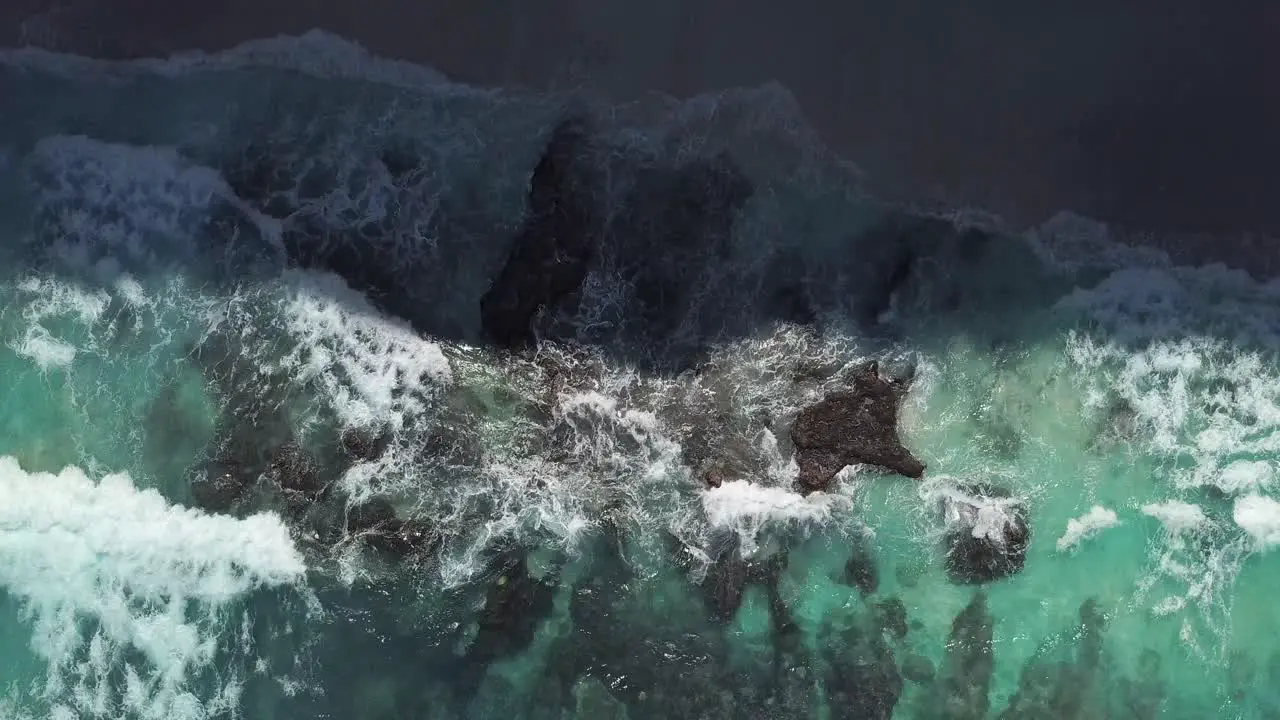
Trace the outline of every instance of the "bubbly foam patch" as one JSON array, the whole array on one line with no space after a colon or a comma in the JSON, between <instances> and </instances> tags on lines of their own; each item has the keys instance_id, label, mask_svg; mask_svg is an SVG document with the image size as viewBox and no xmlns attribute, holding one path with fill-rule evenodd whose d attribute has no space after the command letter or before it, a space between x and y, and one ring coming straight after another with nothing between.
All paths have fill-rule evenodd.
<instances>
[{"instance_id":1,"label":"bubbly foam patch","mask_svg":"<svg viewBox=\"0 0 1280 720\"><path fill-rule=\"evenodd\" d=\"M1057 550L1064 551L1073 548L1082 541L1119 524L1119 519L1114 511L1101 506L1094 506L1086 513L1080 517L1069 520L1064 534L1057 540Z\"/></svg>"},{"instance_id":2,"label":"bubbly foam patch","mask_svg":"<svg viewBox=\"0 0 1280 720\"><path fill-rule=\"evenodd\" d=\"M1169 501L1161 503L1154 503L1143 505L1141 509L1143 513L1160 521L1168 532L1175 534L1197 530L1205 526L1208 520L1204 512L1199 506L1181 501Z\"/></svg>"},{"instance_id":3,"label":"bubbly foam patch","mask_svg":"<svg viewBox=\"0 0 1280 720\"><path fill-rule=\"evenodd\" d=\"M708 521L713 527L734 529L741 536L743 555L751 555L757 548L757 537L762 528L768 524L820 525L829 521L833 513L847 502L842 496L820 493L803 496L781 488L758 485L745 480L724 482L720 487L709 489L703 493L702 503Z\"/></svg>"},{"instance_id":4,"label":"bubbly foam patch","mask_svg":"<svg viewBox=\"0 0 1280 720\"><path fill-rule=\"evenodd\" d=\"M1236 500L1233 510L1233 520L1242 529L1262 548L1268 549L1280 543L1280 501L1260 495L1249 495Z\"/></svg>"},{"instance_id":5,"label":"bubbly foam patch","mask_svg":"<svg viewBox=\"0 0 1280 720\"><path fill-rule=\"evenodd\" d=\"M32 629L31 649L48 667L45 685L33 690L50 705L54 717L196 718L233 705L242 677L221 677L216 688L195 688L190 683L191 674L210 671L233 604L257 588L297 583L306 569L281 520L271 513L240 519L211 515L167 503L156 491L137 489L126 474L108 475L96 482L74 466L57 474L24 472L14 458L0 458L0 585L25 606ZM117 669L125 669L124 682L114 679Z\"/></svg>"},{"instance_id":6,"label":"bubbly foam patch","mask_svg":"<svg viewBox=\"0 0 1280 720\"><path fill-rule=\"evenodd\" d=\"M109 297L106 292L85 290L77 286L46 278L28 277L18 284L14 305L20 307L24 329L21 336L10 339L10 346L17 354L28 359L43 370L71 367L78 351L76 339L66 337L64 331L79 335L92 328L107 308Z\"/></svg>"}]
</instances>

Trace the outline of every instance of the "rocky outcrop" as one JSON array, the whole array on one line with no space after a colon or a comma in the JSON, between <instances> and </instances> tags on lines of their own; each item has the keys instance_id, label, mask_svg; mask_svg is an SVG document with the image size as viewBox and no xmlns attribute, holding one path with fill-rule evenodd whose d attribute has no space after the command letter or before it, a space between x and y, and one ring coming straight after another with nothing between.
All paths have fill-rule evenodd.
<instances>
[{"instance_id":1,"label":"rocky outcrop","mask_svg":"<svg viewBox=\"0 0 1280 720\"><path fill-rule=\"evenodd\" d=\"M968 485L943 491L940 495L940 509L947 527L944 539L947 550L946 563L950 580L960 584L983 584L1013 575L1022 569L1030 539L1030 529L1025 507L1004 488L992 485Z\"/></svg>"},{"instance_id":2,"label":"rocky outcrop","mask_svg":"<svg viewBox=\"0 0 1280 720\"><path fill-rule=\"evenodd\" d=\"M902 444L897 427L899 409L908 389L908 382L882 377L875 361L863 366L853 377L849 388L830 393L821 401L804 409L796 420L791 432L799 470L798 485L803 493L827 490L837 473L846 466L863 463L875 465L912 478L921 478L925 466Z\"/></svg>"},{"instance_id":3,"label":"rocky outcrop","mask_svg":"<svg viewBox=\"0 0 1280 720\"><path fill-rule=\"evenodd\" d=\"M578 290L598 249L599 226L595 208L595 190L582 156L587 150L589 138L585 120L575 117L563 121L555 128L540 161L533 172L527 197L527 217L514 242L505 264L480 303L482 329L489 339L501 348L516 349L527 345L534 339L532 324L538 313Z\"/></svg>"}]
</instances>

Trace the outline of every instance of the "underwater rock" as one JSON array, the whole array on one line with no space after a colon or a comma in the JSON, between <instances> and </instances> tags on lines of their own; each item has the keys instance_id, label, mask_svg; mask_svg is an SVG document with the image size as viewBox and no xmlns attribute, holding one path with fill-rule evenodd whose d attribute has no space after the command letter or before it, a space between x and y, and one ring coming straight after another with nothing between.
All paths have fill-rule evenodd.
<instances>
[{"instance_id":1,"label":"underwater rock","mask_svg":"<svg viewBox=\"0 0 1280 720\"><path fill-rule=\"evenodd\" d=\"M950 581L960 584L982 584L1010 576L1020 571L1024 565L1030 534L1027 512L1021 502L1012 498L1008 490L994 485L968 485L942 494L941 508L947 527L944 542L948 548L946 562Z\"/></svg>"},{"instance_id":2,"label":"underwater rock","mask_svg":"<svg viewBox=\"0 0 1280 720\"><path fill-rule=\"evenodd\" d=\"M572 695L575 701L575 717L581 720L627 720L629 716L626 706L616 699L604 686L598 679L588 677L580 680L575 684L572 690Z\"/></svg>"},{"instance_id":3,"label":"underwater rock","mask_svg":"<svg viewBox=\"0 0 1280 720\"><path fill-rule=\"evenodd\" d=\"M1105 618L1092 598L1082 603L1079 612L1079 624L1072 631L1046 641L1024 666L1019 678L1018 686L1007 707L999 716L1000 720L1028 720L1044 718L1061 718L1065 720L1086 720L1106 716L1104 689L1097 680L1102 660ZM1158 679L1155 689L1160 690ZM1148 680L1152 669L1148 668Z\"/></svg>"},{"instance_id":4,"label":"underwater rock","mask_svg":"<svg viewBox=\"0 0 1280 720\"><path fill-rule=\"evenodd\" d=\"M191 492L196 505L206 511L220 513L230 512L249 493L257 477L235 462L224 459L213 459L204 464L195 474L191 481Z\"/></svg>"},{"instance_id":5,"label":"underwater rock","mask_svg":"<svg viewBox=\"0 0 1280 720\"><path fill-rule=\"evenodd\" d=\"M913 653L908 653L903 658L901 665L902 674L906 679L919 684L927 684L933 681L935 672L932 662L927 658L921 655Z\"/></svg>"},{"instance_id":6,"label":"underwater rock","mask_svg":"<svg viewBox=\"0 0 1280 720\"><path fill-rule=\"evenodd\" d=\"M830 393L821 401L802 410L791 431L799 470L798 484L804 493L827 490L837 473L847 465L862 463L873 464L912 478L923 476L924 466L901 442L897 427L899 407L908 389L908 382L886 379L880 375L877 362L870 362L863 366L852 379L850 389Z\"/></svg>"},{"instance_id":7,"label":"underwater rock","mask_svg":"<svg viewBox=\"0 0 1280 720\"><path fill-rule=\"evenodd\" d=\"M435 534L419 521L411 519L401 519L389 501L377 498L353 507L348 510L347 529L353 535L358 535L366 544L385 554L398 557L405 557L432 547L435 541Z\"/></svg>"},{"instance_id":8,"label":"underwater rock","mask_svg":"<svg viewBox=\"0 0 1280 720\"><path fill-rule=\"evenodd\" d=\"M761 559L744 559L736 545L732 550L717 558L709 568L703 584L704 596L713 619L719 622L730 622L741 605L747 586L753 584L763 585L770 593L776 592L776 584L785 564L785 556L780 554Z\"/></svg>"},{"instance_id":9,"label":"underwater rock","mask_svg":"<svg viewBox=\"0 0 1280 720\"><path fill-rule=\"evenodd\" d=\"M529 646L540 623L551 612L554 598L554 587L530 576L524 554L513 553L499 561L502 570L489 588L484 605L479 614L477 632L467 654L471 660L486 663L519 652Z\"/></svg>"},{"instance_id":10,"label":"underwater rock","mask_svg":"<svg viewBox=\"0 0 1280 720\"><path fill-rule=\"evenodd\" d=\"M909 630L907 611L905 605L899 597L890 597L875 603L874 610L878 626L884 631L899 640L904 639Z\"/></svg>"},{"instance_id":11,"label":"underwater rock","mask_svg":"<svg viewBox=\"0 0 1280 720\"><path fill-rule=\"evenodd\" d=\"M265 477L286 491L297 493L307 496L314 497L321 493L325 486L320 470L312 458L296 443L291 442L279 447L269 463Z\"/></svg>"},{"instance_id":12,"label":"underwater rock","mask_svg":"<svg viewBox=\"0 0 1280 720\"><path fill-rule=\"evenodd\" d=\"M985 593L979 590L965 608L954 618L948 643L943 676L939 684L935 717L951 720L981 720L987 717L989 706L989 692L994 669L993 636L994 620L987 608Z\"/></svg>"},{"instance_id":13,"label":"underwater rock","mask_svg":"<svg viewBox=\"0 0 1280 720\"><path fill-rule=\"evenodd\" d=\"M519 349L535 339L532 324L538 313L576 291L588 273L590 261L598 250L599 230L595 206L595 188L583 158L589 143L586 120L573 116L557 125L532 176L528 196L528 215L515 240L503 267L480 302L482 328L491 341L505 349Z\"/></svg>"},{"instance_id":14,"label":"underwater rock","mask_svg":"<svg viewBox=\"0 0 1280 720\"><path fill-rule=\"evenodd\" d=\"M349 428L342 431L339 441L342 452L348 460L355 462L372 462L378 460L390 445L391 439L390 433L378 432L365 428Z\"/></svg>"},{"instance_id":15,"label":"underwater rock","mask_svg":"<svg viewBox=\"0 0 1280 720\"><path fill-rule=\"evenodd\" d=\"M827 664L825 682L831 719L836 720L889 720L903 690L904 682L891 650L886 643L881 632L874 628L854 627L839 633L826 633L819 639Z\"/></svg>"},{"instance_id":16,"label":"underwater rock","mask_svg":"<svg viewBox=\"0 0 1280 720\"><path fill-rule=\"evenodd\" d=\"M878 588L879 578L875 558L867 546L865 540L859 539L854 544L849 558L844 567L842 578L843 584L853 586L858 588L863 597L874 594Z\"/></svg>"}]
</instances>

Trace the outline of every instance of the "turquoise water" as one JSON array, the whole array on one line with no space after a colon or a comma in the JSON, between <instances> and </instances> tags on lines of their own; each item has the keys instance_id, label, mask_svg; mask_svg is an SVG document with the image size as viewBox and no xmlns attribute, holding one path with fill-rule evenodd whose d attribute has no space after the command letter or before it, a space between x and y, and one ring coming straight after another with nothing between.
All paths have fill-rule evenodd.
<instances>
[{"instance_id":1,"label":"turquoise water","mask_svg":"<svg viewBox=\"0 0 1280 720\"><path fill-rule=\"evenodd\" d=\"M627 324L639 302L624 249L605 252L584 283L577 312L560 319L584 345L548 341L535 355L498 352L480 342L478 304L520 222L528 176L567 98L482 92L447 84L427 71L380 63L333 39L311 35L209 58L113 66L51 55L9 52L0 68L0 94L18 100L0 121L0 374L0 667L4 718L392 718L525 717L1264 718L1280 716L1276 649L1280 502L1273 500L1280 449L1280 287L1220 267L1178 268L1157 252L1111 242L1104 226L1063 214L1026 236L984 228L978 245L927 224L886 238L881 228L905 211L876 203L810 136L784 92L775 87L613 110L602 126L609 206L640 182L629 165L730 152L755 183L722 253L662 267L698 289L659 339ZM923 482L849 467L828 494L796 495L788 429L796 415L868 359L915 372L899 423L904 441L928 466ZM1032 536L1022 571L982 586L955 584L947 575L944 500L970 482L1001 485L1025 510ZM291 223L305 214L314 242L356 237L398 295L363 294L335 275L286 263ZM878 322L858 319L897 243L908 245L917 261ZM343 457L341 433L354 429L381 433L387 448L372 458ZM777 318L768 298L799 286L811 317ZM696 465L710 457L734 466L732 479L708 490ZM204 480L227 468L256 478L235 497ZM237 180L254 153L270 155L269 180ZM845 575L852 555L876 581L866 595ZM361 524L378 507L406 525ZM695 350L697 365L662 364Z\"/></svg>"}]
</instances>

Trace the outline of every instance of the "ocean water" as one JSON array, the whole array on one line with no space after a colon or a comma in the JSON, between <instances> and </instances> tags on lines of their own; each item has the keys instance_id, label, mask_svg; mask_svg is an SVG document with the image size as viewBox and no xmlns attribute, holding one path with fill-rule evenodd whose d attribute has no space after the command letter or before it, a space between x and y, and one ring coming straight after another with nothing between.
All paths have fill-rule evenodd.
<instances>
[{"instance_id":1,"label":"ocean water","mask_svg":"<svg viewBox=\"0 0 1280 720\"><path fill-rule=\"evenodd\" d=\"M611 106L590 97L465 88L426 68L380 60L335 37L312 34L166 60L108 63L24 49L0 56L0 560L0 715L7 719L559 718L1279 718L1280 544L1280 286L1221 266L1177 267L1162 252L1119 242L1103 224L1064 212L1029 232L1011 232L980 212L931 213L880 203L853 166L826 152L783 87ZM508 351L485 339L481 306L526 218L528 186L554 127L569 115L591 118L572 163L606 229L580 287L533 318L538 350ZM928 467L921 481L850 465L826 492L797 494L790 424L868 360L912 380L898 420L903 441ZM985 583L956 583L947 570L954 535L1003 539L1015 515L1031 532L1021 569ZM999 486L1003 500L975 496L975 485ZM702 480L708 466L726 471L717 487Z\"/></svg>"}]
</instances>

